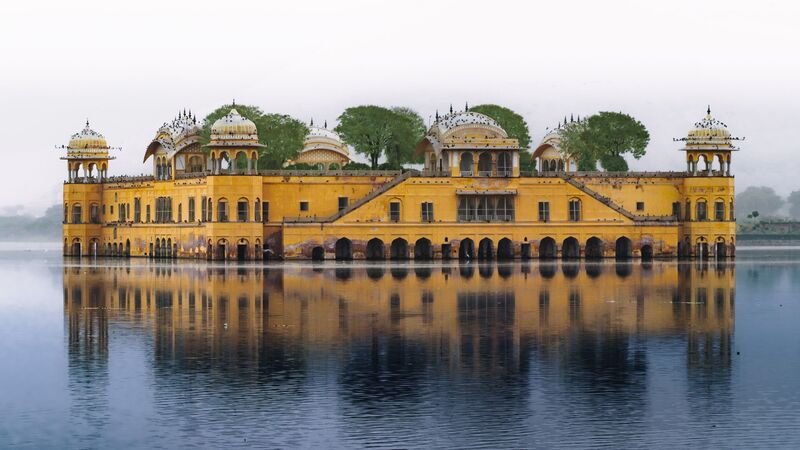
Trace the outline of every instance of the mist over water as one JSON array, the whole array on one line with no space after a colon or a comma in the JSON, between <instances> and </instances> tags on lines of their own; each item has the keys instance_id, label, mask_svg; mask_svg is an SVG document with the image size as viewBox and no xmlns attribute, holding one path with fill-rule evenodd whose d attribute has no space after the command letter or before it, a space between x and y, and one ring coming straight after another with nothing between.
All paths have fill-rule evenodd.
<instances>
[{"instance_id":1,"label":"mist over water","mask_svg":"<svg viewBox=\"0 0 800 450\"><path fill-rule=\"evenodd\" d=\"M732 447L795 446L800 443L800 347L800 276L800 250L778 248L741 250L735 262L631 262L401 263L249 264L62 259L51 252L0 251L0 326L0 446L57 447L354 447L564 447L699 446Z\"/></svg>"}]
</instances>

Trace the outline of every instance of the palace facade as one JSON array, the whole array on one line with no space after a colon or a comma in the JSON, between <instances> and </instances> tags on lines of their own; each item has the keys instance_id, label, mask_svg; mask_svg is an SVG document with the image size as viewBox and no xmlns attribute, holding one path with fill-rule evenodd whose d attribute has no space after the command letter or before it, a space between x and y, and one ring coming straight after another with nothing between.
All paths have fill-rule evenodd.
<instances>
[{"instance_id":1,"label":"palace facade","mask_svg":"<svg viewBox=\"0 0 800 450\"><path fill-rule=\"evenodd\" d=\"M454 112L437 118L416 150L425 158L423 170L395 171L354 171L328 170L349 162L348 148L334 131L313 127L297 162L323 166L319 171L257 170L258 153L263 151L255 124L233 109L213 124L209 142L202 146L198 121L186 112L160 128L144 152L144 162L152 165L152 175L109 177L107 168L112 158L107 140L87 125L64 146L69 175L64 185L64 254L74 256L140 256L158 258L198 258L214 260L303 259L449 259L574 258L733 257L735 246L734 181L730 168L735 139L725 125L708 114L680 140L688 169L678 172L582 172L574 170L575 159L560 149L559 128L548 134L532 154L539 170L533 173L520 172L520 146L490 117L472 111Z\"/></svg>"}]
</instances>

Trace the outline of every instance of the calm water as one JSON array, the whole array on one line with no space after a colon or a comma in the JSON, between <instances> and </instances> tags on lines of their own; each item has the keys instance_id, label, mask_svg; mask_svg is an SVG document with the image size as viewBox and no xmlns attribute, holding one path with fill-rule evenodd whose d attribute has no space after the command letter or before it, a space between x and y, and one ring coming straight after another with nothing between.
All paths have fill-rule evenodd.
<instances>
[{"instance_id":1,"label":"calm water","mask_svg":"<svg viewBox=\"0 0 800 450\"><path fill-rule=\"evenodd\" d=\"M800 447L800 249L740 249L736 264L656 262L649 265L605 263L426 264L374 265L362 264L209 265L189 263L156 264L146 261L63 261L56 251L0 251L0 403L0 447L108 448L239 447L590 447L697 446L730 447Z\"/></svg>"}]
</instances>

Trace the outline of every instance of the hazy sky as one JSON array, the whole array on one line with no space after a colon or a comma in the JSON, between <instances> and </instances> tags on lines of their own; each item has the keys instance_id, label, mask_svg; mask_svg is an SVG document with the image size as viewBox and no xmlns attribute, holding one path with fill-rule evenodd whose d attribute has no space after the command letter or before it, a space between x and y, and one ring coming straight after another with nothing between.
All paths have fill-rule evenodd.
<instances>
[{"instance_id":1,"label":"hazy sky","mask_svg":"<svg viewBox=\"0 0 800 450\"><path fill-rule=\"evenodd\" d=\"M185 107L201 116L233 98L266 110L331 124L346 106L369 103L410 106L426 118L449 107L490 102L508 106L525 116L535 141L567 114L587 115L601 110L624 111L641 120L652 133L647 155L630 166L643 170L680 170L686 166L673 137L681 137L705 112L706 106L737 135L746 137L732 163L738 189L761 184L773 186L781 195L800 188L798 130L800 82L800 6L793 2L693 1L458 1L203 1L59 1L11 0L0 5L0 123L7 169L0 181L0 213L20 209L35 213L60 201L66 167L54 145L64 144L87 120L115 146L124 147L110 167L111 175L150 172L141 157L158 127Z\"/></svg>"}]
</instances>

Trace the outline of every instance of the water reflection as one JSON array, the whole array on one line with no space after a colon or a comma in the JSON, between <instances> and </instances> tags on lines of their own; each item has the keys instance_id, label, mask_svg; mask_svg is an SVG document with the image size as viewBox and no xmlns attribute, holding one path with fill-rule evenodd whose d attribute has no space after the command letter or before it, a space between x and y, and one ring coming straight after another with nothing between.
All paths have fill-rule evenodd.
<instances>
[{"instance_id":1,"label":"water reflection","mask_svg":"<svg viewBox=\"0 0 800 450\"><path fill-rule=\"evenodd\" d=\"M527 420L533 400L542 402L542 384L560 405L573 405L601 417L610 406L622 417L635 418L647 409L646 387L653 363L651 347L668 348L678 356L693 404L692 414L709 414L708 390L725 391L730 384L731 344L734 325L734 268L731 264L598 262L450 263L288 265L265 267L248 266L208 267L180 263L155 266L137 262L111 267L65 267L64 298L71 394L103 407L102 399L87 397L87 388L102 398L102 386L108 383L109 336L122 331L116 347L121 352L134 342L145 342L151 351L143 362L152 367L152 388L159 407L169 416L184 417L195 408L214 408L234 396L242 409L279 411L289 404L313 397L317 405L326 403L312 394L320 383L326 386L324 398L342 411L336 437L350 443L369 443L384 431L414 439L421 418L446 408L447 414L463 414L465 429L451 430L453 441L479 442L482 437L502 435L511 446L536 430L508 427L515 419ZM549 420L569 420L569 407L547 409ZM193 397L188 403L168 400L188 395ZM375 436L359 434L368 424ZM406 441L408 447L425 443Z\"/></svg>"}]
</instances>

